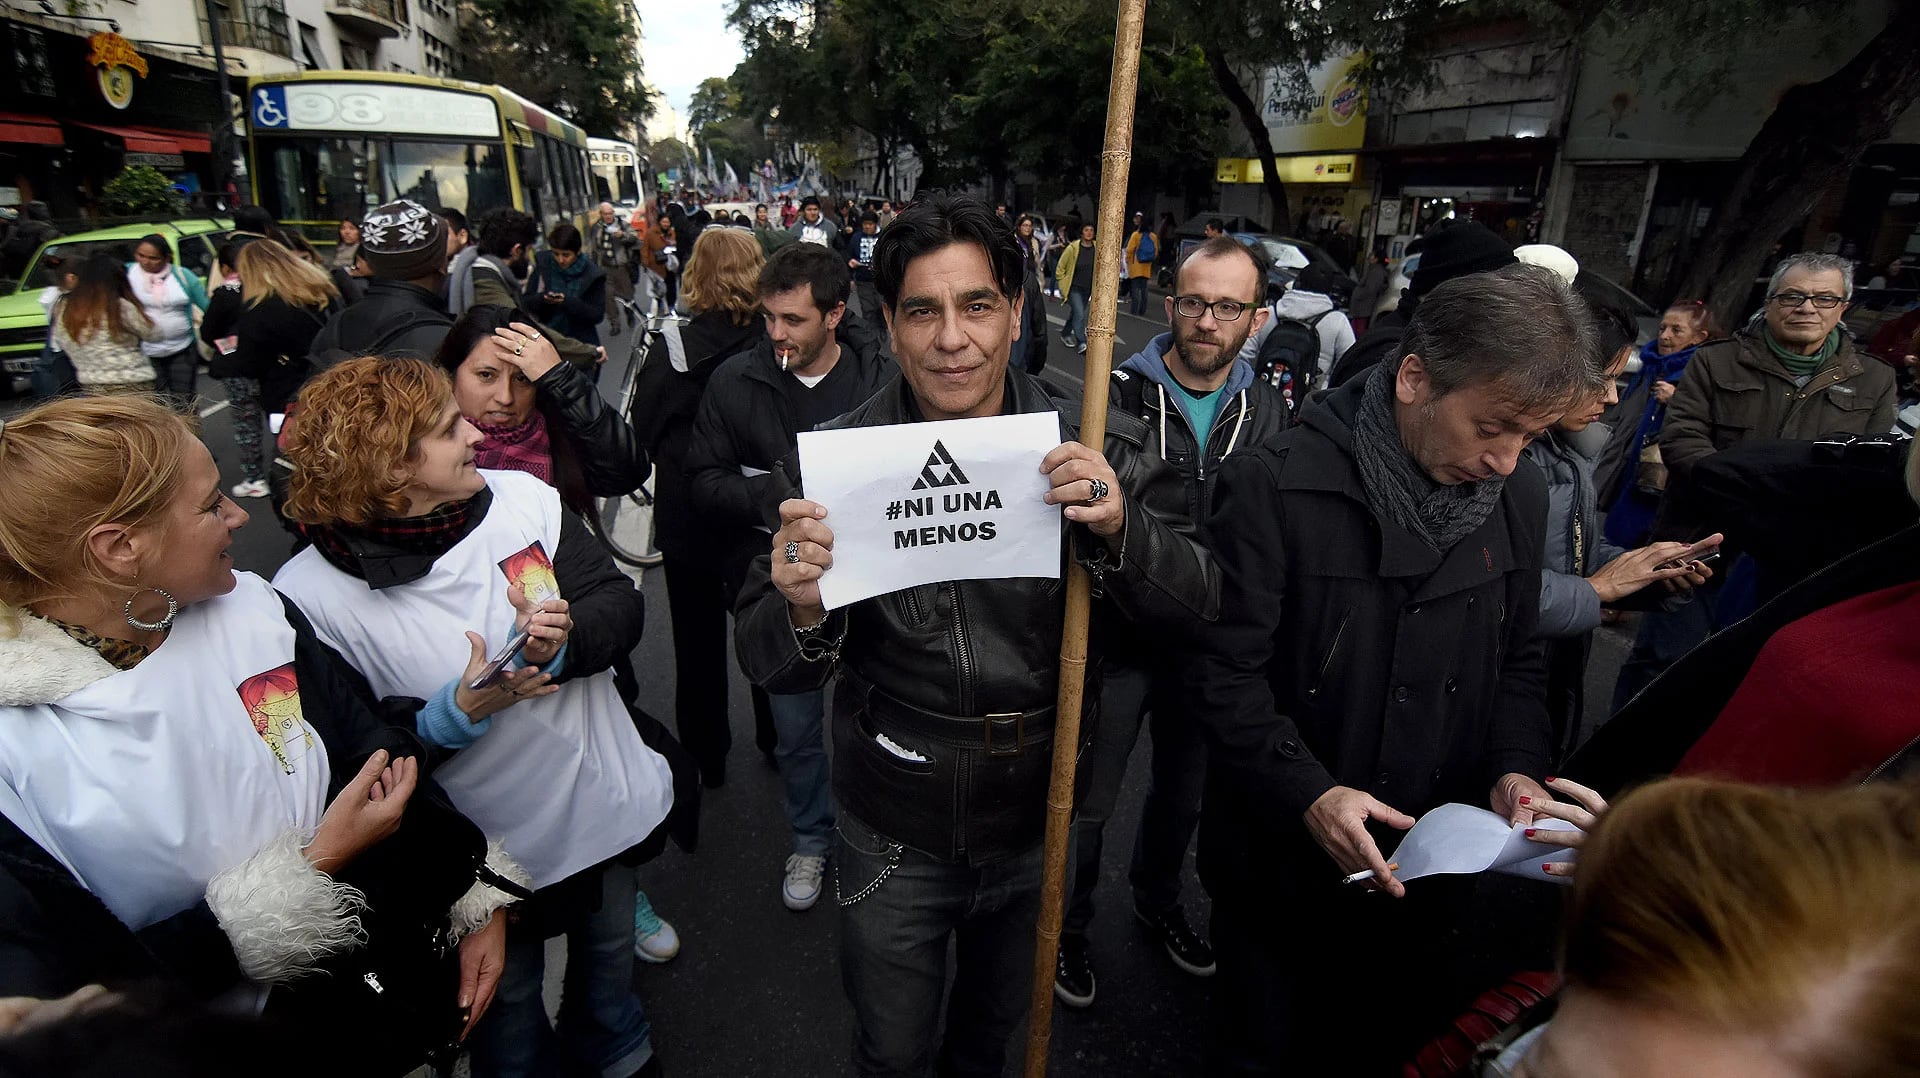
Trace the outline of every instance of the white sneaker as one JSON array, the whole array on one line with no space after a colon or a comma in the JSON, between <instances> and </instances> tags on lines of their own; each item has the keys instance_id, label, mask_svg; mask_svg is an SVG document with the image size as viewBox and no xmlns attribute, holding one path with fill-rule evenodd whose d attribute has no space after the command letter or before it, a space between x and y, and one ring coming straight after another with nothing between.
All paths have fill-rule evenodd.
<instances>
[{"instance_id":1,"label":"white sneaker","mask_svg":"<svg viewBox=\"0 0 1920 1078\"><path fill-rule=\"evenodd\" d=\"M793 854L786 861L782 892L783 902L788 909L798 911L810 909L817 901L821 892L826 857L815 855Z\"/></svg>"},{"instance_id":2,"label":"white sneaker","mask_svg":"<svg viewBox=\"0 0 1920 1078\"><path fill-rule=\"evenodd\" d=\"M680 949L680 941L674 928L658 916L644 891L637 891L634 924L635 937L634 950L637 958L650 963L663 963L675 957Z\"/></svg>"},{"instance_id":3,"label":"white sneaker","mask_svg":"<svg viewBox=\"0 0 1920 1078\"><path fill-rule=\"evenodd\" d=\"M229 493L233 499L248 499L265 497L269 495L270 491L269 485L263 480L248 480L240 483L231 488Z\"/></svg>"}]
</instances>

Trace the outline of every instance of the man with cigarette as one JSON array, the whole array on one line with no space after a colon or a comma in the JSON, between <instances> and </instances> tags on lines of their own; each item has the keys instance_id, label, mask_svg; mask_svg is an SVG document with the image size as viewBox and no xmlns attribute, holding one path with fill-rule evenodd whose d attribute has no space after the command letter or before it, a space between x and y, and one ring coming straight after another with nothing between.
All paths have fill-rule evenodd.
<instances>
[{"instance_id":1,"label":"man with cigarette","mask_svg":"<svg viewBox=\"0 0 1920 1078\"><path fill-rule=\"evenodd\" d=\"M1587 305L1547 271L1518 265L1448 281L1426 297L1392 362L1310 401L1298 425L1223 463L1207 529L1223 575L1222 611L1190 673L1192 706L1208 727L1212 747L1200 836L1199 871L1214 900L1211 930L1218 958L1216 1074L1389 1074L1467 1001L1454 996L1445 939L1460 928L1472 878L1423 878L1409 893L1381 854L1418 815L1449 800L1483 805L1516 822L1530 822L1550 751L1543 642L1534 639L1547 500L1543 478L1521 452L1598 384L1597 331ZM1342 877L1370 871L1373 876L1347 886Z\"/></svg>"},{"instance_id":2,"label":"man with cigarette","mask_svg":"<svg viewBox=\"0 0 1920 1078\"><path fill-rule=\"evenodd\" d=\"M841 910L841 974L856 1019L852 1071L861 1075L999 1076L1029 1000L1064 607L1062 581L1037 578L962 580L919 585L826 611L819 580L834 564L834 529L854 526L797 493L782 505L770 557L758 557L737 609L736 642L743 669L771 692L816 692L835 676L833 790L838 806L836 888ZM834 426L867 427L1059 410L1040 381L1008 365L1024 302L1024 264L1014 230L977 199L940 197L906 208L881 235L875 257L876 282L900 372ZM1063 416L1060 444L1033 465L1047 477L1046 503L1063 506L1059 557L1077 559L1099 580L1093 639L1120 616L1188 635L1215 612L1218 582L1193 536L1178 475L1142 448L1145 424L1113 412L1103 446L1085 446ZM1098 652L1087 663L1088 705L1098 700ZM957 957L948 991L949 944Z\"/></svg>"},{"instance_id":3,"label":"man with cigarette","mask_svg":"<svg viewBox=\"0 0 1920 1078\"><path fill-rule=\"evenodd\" d=\"M703 395L686 461L693 502L713 534L726 537L718 554L727 564L727 602L737 596L753 557L766 551L766 535L780 526L778 504L788 488L784 473L796 471L796 435L844 413L871 397L891 372L876 337L848 312L849 272L843 260L826 246L798 243L780 248L761 270L758 286L767 333L753 348L729 358L715 371ZM777 741L773 755L784 785L784 808L795 838L783 872L781 898L787 908L802 912L818 901L834 826L823 737L824 692L818 688L791 694L768 694Z\"/></svg>"}]
</instances>

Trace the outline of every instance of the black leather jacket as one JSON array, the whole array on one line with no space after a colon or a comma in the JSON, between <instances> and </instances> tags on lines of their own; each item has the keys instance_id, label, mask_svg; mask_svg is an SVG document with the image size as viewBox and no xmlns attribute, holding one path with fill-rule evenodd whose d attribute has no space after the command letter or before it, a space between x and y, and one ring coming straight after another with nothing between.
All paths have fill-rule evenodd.
<instances>
[{"instance_id":1,"label":"black leather jacket","mask_svg":"<svg viewBox=\"0 0 1920 1078\"><path fill-rule=\"evenodd\" d=\"M566 441L574 466L556 468L556 483L569 507L580 514L591 510L593 498L627 495L645 482L650 468L649 455L624 417L602 397L591 371L563 361L541 376L535 384L538 402L551 420L550 438Z\"/></svg>"},{"instance_id":2,"label":"black leather jacket","mask_svg":"<svg viewBox=\"0 0 1920 1078\"><path fill-rule=\"evenodd\" d=\"M949 581L906 589L836 610L805 650L789 624L787 602L771 585L768 554L756 558L736 611L736 645L744 672L771 692L794 693L822 687L836 671L834 791L840 806L891 839L940 859L977 865L1024 852L1042 837L1064 607L1063 580L1019 579ZM1141 450L1148 434L1139 420L1110 411L1104 451L1126 496L1126 523L1119 557L1082 526L1065 526L1074 556L1096 574L1095 641L1105 621L1122 617L1184 639L1218 612L1218 580L1211 560L1195 540L1182 480L1164 461ZM834 425L873 426L913 422L920 418L903 379L896 374L872 399ZM1008 413L1059 410L1037 378L1008 371ZM878 733L923 760L905 758L878 742ZM1062 440L1076 437L1076 424L1061 416ZM1099 692L1089 691L1086 727L1090 729ZM1098 687L1099 661L1089 656L1089 684Z\"/></svg>"}]
</instances>

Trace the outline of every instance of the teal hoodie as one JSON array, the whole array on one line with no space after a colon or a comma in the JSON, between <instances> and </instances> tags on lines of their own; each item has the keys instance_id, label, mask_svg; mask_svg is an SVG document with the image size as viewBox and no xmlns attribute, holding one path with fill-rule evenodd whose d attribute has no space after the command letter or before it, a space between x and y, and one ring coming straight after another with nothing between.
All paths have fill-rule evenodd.
<instances>
[{"instance_id":1,"label":"teal hoodie","mask_svg":"<svg viewBox=\"0 0 1920 1078\"><path fill-rule=\"evenodd\" d=\"M1180 414L1188 426L1203 454L1211 431L1197 431L1190 409L1193 403L1188 394L1172 376L1163 358L1172 347L1172 333L1168 332L1155 336L1145 348L1124 361L1119 369L1138 375L1167 389L1169 399L1175 401ZM1223 401L1236 395L1253 383L1255 377L1252 365L1243 359L1236 358L1219 397Z\"/></svg>"}]
</instances>

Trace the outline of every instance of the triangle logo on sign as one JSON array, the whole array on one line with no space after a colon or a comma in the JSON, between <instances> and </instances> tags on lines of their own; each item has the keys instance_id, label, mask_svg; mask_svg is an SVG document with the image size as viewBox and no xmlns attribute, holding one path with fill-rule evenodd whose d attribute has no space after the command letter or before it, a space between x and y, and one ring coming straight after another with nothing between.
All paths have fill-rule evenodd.
<instances>
[{"instance_id":1,"label":"triangle logo on sign","mask_svg":"<svg viewBox=\"0 0 1920 1078\"><path fill-rule=\"evenodd\" d=\"M917 490L966 485L969 481L942 443L937 440L919 478L911 489Z\"/></svg>"}]
</instances>

